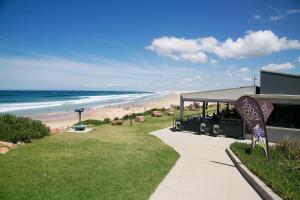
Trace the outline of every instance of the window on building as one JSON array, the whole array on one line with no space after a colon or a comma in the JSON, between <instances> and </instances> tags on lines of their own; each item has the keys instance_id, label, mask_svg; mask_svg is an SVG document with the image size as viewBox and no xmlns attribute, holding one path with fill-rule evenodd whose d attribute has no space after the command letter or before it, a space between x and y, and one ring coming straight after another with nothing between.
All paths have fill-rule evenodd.
<instances>
[{"instance_id":1,"label":"window on building","mask_svg":"<svg viewBox=\"0 0 300 200\"><path fill-rule=\"evenodd\" d=\"M279 104L275 104L274 106L274 110L269 119L267 123L268 126L282 127L287 128L300 128L300 105L295 105Z\"/></svg>"}]
</instances>

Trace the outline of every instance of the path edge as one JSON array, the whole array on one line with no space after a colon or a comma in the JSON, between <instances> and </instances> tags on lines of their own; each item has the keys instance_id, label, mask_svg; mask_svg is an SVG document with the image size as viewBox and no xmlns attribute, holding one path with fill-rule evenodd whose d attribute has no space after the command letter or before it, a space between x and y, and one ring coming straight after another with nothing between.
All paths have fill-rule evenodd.
<instances>
[{"instance_id":1,"label":"path edge","mask_svg":"<svg viewBox=\"0 0 300 200\"><path fill-rule=\"evenodd\" d=\"M233 152L228 148L226 148L226 152L238 170L247 181L260 196L265 200L282 200L282 198L275 193L262 181L247 168Z\"/></svg>"}]
</instances>

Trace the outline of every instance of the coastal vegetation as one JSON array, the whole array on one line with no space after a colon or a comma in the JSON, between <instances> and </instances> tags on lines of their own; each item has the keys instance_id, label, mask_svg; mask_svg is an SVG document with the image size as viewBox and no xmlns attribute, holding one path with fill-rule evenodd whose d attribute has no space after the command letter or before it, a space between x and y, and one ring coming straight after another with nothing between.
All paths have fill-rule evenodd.
<instances>
[{"instance_id":1,"label":"coastal vegetation","mask_svg":"<svg viewBox=\"0 0 300 200\"><path fill-rule=\"evenodd\" d=\"M42 138L49 135L50 133L50 129L44 125L41 121L35 120L25 117L19 117L9 114L0 114L0 141L12 142L15 143L19 141L26 142L31 142L33 139L37 139Z\"/></svg>"},{"instance_id":2,"label":"coastal vegetation","mask_svg":"<svg viewBox=\"0 0 300 200\"><path fill-rule=\"evenodd\" d=\"M144 112L138 113L133 113L129 115L130 114L125 115L120 119L122 120L126 120L135 119L136 116L150 116L155 111L159 111L164 112L167 110L164 108L159 108L161 109L155 108L148 110ZM81 122L85 125L92 126L98 126L111 123L111 119L107 118L103 120L88 119ZM117 117L112 120L120 120Z\"/></svg>"},{"instance_id":3,"label":"coastal vegetation","mask_svg":"<svg viewBox=\"0 0 300 200\"><path fill-rule=\"evenodd\" d=\"M284 199L289 200L294 200L299 199L300 195L300 144L294 141L288 139L284 139L277 144L270 147L270 160L266 159L262 148L257 146L253 150L250 144L238 143L233 143L230 147L231 149L250 170L255 174L273 190L277 194Z\"/></svg>"},{"instance_id":4,"label":"coastal vegetation","mask_svg":"<svg viewBox=\"0 0 300 200\"><path fill-rule=\"evenodd\" d=\"M122 117L122 120L133 119L137 116L148 116L152 115L154 111L159 111L164 112L167 110L164 108L159 108L161 109L155 108L148 110L144 112L138 113L133 113L130 115L126 115Z\"/></svg>"},{"instance_id":5,"label":"coastal vegetation","mask_svg":"<svg viewBox=\"0 0 300 200\"><path fill-rule=\"evenodd\" d=\"M84 134L64 133L43 138L39 140L35 140L30 144L19 146L6 154L0 156L0 199L115 199L148 199L158 185L168 173L179 157L178 153L157 138L148 133L152 131L168 127L172 125L172 117L168 116L164 116L157 118L146 116L144 123L137 123L133 122L133 126L130 126L130 120L126 120L122 126L112 126L109 124L101 124L101 126L95 126L93 131Z\"/></svg>"},{"instance_id":6,"label":"coastal vegetation","mask_svg":"<svg viewBox=\"0 0 300 200\"><path fill-rule=\"evenodd\" d=\"M108 124L112 121L108 118L107 118L103 120L88 119L81 122L85 125L92 126L98 126L106 124Z\"/></svg>"}]
</instances>

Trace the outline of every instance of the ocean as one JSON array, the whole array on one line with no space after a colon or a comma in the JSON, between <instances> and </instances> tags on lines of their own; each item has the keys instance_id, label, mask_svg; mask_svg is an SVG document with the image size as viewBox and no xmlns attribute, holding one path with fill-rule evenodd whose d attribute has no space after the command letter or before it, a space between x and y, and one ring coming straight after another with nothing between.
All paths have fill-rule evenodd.
<instances>
[{"instance_id":1,"label":"ocean","mask_svg":"<svg viewBox=\"0 0 300 200\"><path fill-rule=\"evenodd\" d=\"M124 91L28 91L4 90L0 92L0 113L11 113L17 115L25 115L25 116L37 114L52 113L65 112L72 111L76 108L83 108L87 109L92 108L99 108L112 105L124 104L133 102L138 101L143 101L159 97L165 94L162 92L146 92Z\"/></svg>"}]
</instances>

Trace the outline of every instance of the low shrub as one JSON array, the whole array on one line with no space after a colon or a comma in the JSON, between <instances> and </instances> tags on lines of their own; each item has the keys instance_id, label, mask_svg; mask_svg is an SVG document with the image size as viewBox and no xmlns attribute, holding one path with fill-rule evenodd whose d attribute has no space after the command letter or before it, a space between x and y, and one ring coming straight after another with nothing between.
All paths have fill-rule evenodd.
<instances>
[{"instance_id":1,"label":"low shrub","mask_svg":"<svg viewBox=\"0 0 300 200\"><path fill-rule=\"evenodd\" d=\"M138 115L136 113L132 113L130 117L129 115L129 119L136 119L134 118Z\"/></svg>"},{"instance_id":2,"label":"low shrub","mask_svg":"<svg viewBox=\"0 0 300 200\"><path fill-rule=\"evenodd\" d=\"M136 116L149 116L153 114L153 111L157 111L164 112L167 110L165 108L157 109L158 108L154 108L149 110L148 110L144 112L139 113L135 113L124 115L122 118L122 120L135 119Z\"/></svg>"},{"instance_id":3,"label":"low shrub","mask_svg":"<svg viewBox=\"0 0 300 200\"><path fill-rule=\"evenodd\" d=\"M108 118L105 118L102 122L106 124L108 124L112 121Z\"/></svg>"},{"instance_id":4,"label":"low shrub","mask_svg":"<svg viewBox=\"0 0 300 200\"><path fill-rule=\"evenodd\" d=\"M125 115L122 117L122 121L123 119L124 121L130 119L130 115Z\"/></svg>"},{"instance_id":5,"label":"low shrub","mask_svg":"<svg viewBox=\"0 0 300 200\"><path fill-rule=\"evenodd\" d=\"M251 171L255 174L263 181L276 193L284 200L294 200L299 199L300 195L300 161L299 156L300 148L300 144L294 141L286 139L280 141L275 145L269 147L270 153L270 159L266 159L263 148L256 146L252 150L251 144L237 143L231 144L230 148Z\"/></svg>"},{"instance_id":6,"label":"low shrub","mask_svg":"<svg viewBox=\"0 0 300 200\"><path fill-rule=\"evenodd\" d=\"M139 114L143 116L145 116L152 115L154 111L166 112L165 111L167 110L165 108L157 109L158 108L153 108L153 109L146 111L144 113L140 113L136 114L139 115Z\"/></svg>"},{"instance_id":7,"label":"low shrub","mask_svg":"<svg viewBox=\"0 0 300 200\"><path fill-rule=\"evenodd\" d=\"M279 151L285 159L290 160L296 160L300 161L300 144L297 142L292 140L287 137L279 141L275 147L275 150Z\"/></svg>"},{"instance_id":8,"label":"low shrub","mask_svg":"<svg viewBox=\"0 0 300 200\"><path fill-rule=\"evenodd\" d=\"M145 113L142 113L143 116L147 116L152 115L153 111L159 111L159 109L154 109L156 108L150 110L143 112Z\"/></svg>"},{"instance_id":9,"label":"low shrub","mask_svg":"<svg viewBox=\"0 0 300 200\"><path fill-rule=\"evenodd\" d=\"M27 117L18 117L14 115L8 114L0 114L0 140L15 143L19 141L27 142L31 142L34 139L38 139L49 135L50 131L49 127L46 127L42 122L37 120L33 120Z\"/></svg>"},{"instance_id":10,"label":"low shrub","mask_svg":"<svg viewBox=\"0 0 300 200\"><path fill-rule=\"evenodd\" d=\"M81 122L85 125L89 125L98 126L105 124L108 124L112 121L108 118L103 119L105 120L99 120L89 119Z\"/></svg>"}]
</instances>

